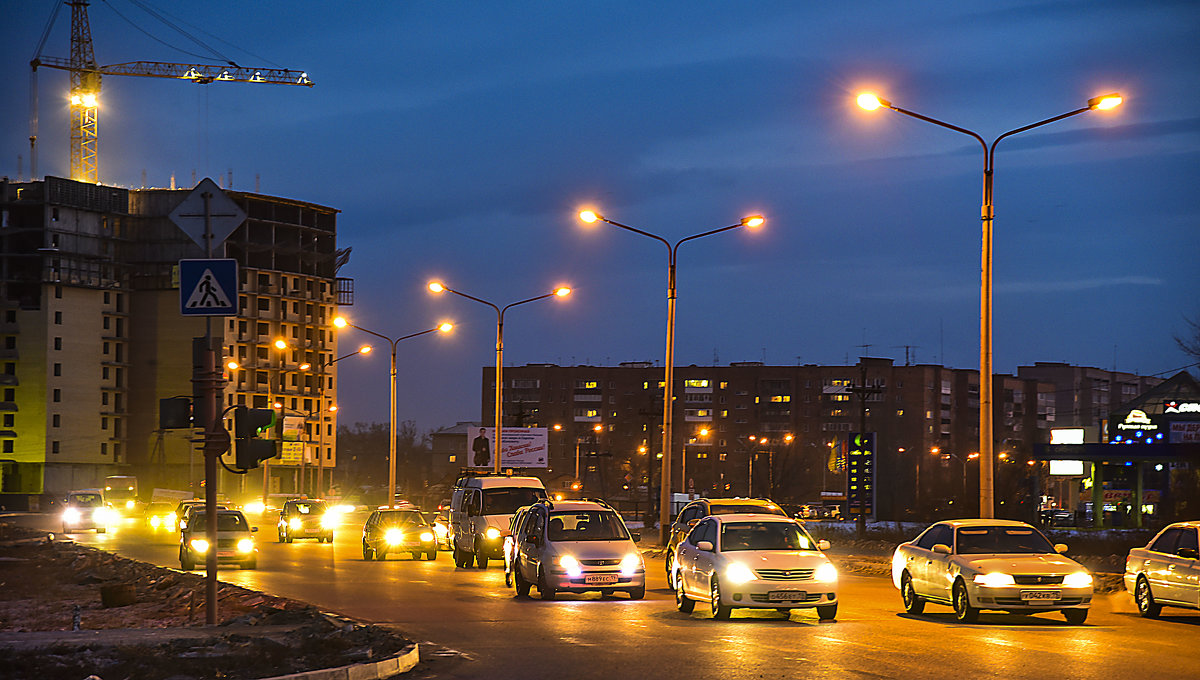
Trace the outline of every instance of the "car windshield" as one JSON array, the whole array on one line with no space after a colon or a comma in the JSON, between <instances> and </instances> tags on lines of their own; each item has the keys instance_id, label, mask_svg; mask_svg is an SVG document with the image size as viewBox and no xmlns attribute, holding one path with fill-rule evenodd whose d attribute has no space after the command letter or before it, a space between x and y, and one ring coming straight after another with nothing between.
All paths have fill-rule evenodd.
<instances>
[{"instance_id":1,"label":"car windshield","mask_svg":"<svg viewBox=\"0 0 1200 680\"><path fill-rule=\"evenodd\" d=\"M68 500L68 504L81 507L97 507L103 504L103 500L100 494L74 494Z\"/></svg>"},{"instance_id":2,"label":"car windshield","mask_svg":"<svg viewBox=\"0 0 1200 680\"><path fill-rule=\"evenodd\" d=\"M549 521L548 540L553 542L564 541L598 541L621 540L629 538L623 522L614 511L595 511L561 512L552 513Z\"/></svg>"},{"instance_id":3,"label":"car windshield","mask_svg":"<svg viewBox=\"0 0 1200 680\"><path fill-rule=\"evenodd\" d=\"M722 524L720 549L725 552L753 550L815 550L815 542L807 532L799 525L786 522L736 522Z\"/></svg>"},{"instance_id":4,"label":"car windshield","mask_svg":"<svg viewBox=\"0 0 1200 680\"><path fill-rule=\"evenodd\" d=\"M1053 546L1041 533L1032 528L1018 527L992 526L994 527L960 527L957 531L957 554L1030 554L1055 553Z\"/></svg>"},{"instance_id":5,"label":"car windshield","mask_svg":"<svg viewBox=\"0 0 1200 680\"><path fill-rule=\"evenodd\" d=\"M242 515L238 514L229 513L227 514L218 514L217 531L245 531L249 529L247 522ZM190 523L189 528L195 531L206 529L206 513L200 512L195 514Z\"/></svg>"},{"instance_id":6,"label":"car windshield","mask_svg":"<svg viewBox=\"0 0 1200 680\"><path fill-rule=\"evenodd\" d=\"M418 511L380 511L378 520L380 524L390 526L403 524L410 525L425 525L426 523Z\"/></svg>"},{"instance_id":7,"label":"car windshield","mask_svg":"<svg viewBox=\"0 0 1200 680\"><path fill-rule=\"evenodd\" d=\"M765 503L761 505L753 504L714 504L709 505L709 515L720 515L742 513L775 514L774 515L786 516L786 514L779 506L769 503Z\"/></svg>"},{"instance_id":8,"label":"car windshield","mask_svg":"<svg viewBox=\"0 0 1200 680\"><path fill-rule=\"evenodd\" d=\"M301 503L295 503L292 507L292 513L307 515L309 514L318 515L324 514L326 510L326 506L324 502L305 502Z\"/></svg>"},{"instance_id":9,"label":"car windshield","mask_svg":"<svg viewBox=\"0 0 1200 680\"><path fill-rule=\"evenodd\" d=\"M481 514L492 515L513 515L521 506L530 505L538 500L547 497L544 490L532 487L522 487L518 488L504 488L484 489Z\"/></svg>"}]
</instances>

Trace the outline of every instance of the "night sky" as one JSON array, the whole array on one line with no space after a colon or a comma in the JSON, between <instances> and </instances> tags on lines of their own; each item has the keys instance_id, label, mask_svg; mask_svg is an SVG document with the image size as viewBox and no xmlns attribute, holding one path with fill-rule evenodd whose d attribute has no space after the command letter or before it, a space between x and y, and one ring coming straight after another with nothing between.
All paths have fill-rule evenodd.
<instances>
[{"instance_id":1,"label":"night sky","mask_svg":"<svg viewBox=\"0 0 1200 680\"><path fill-rule=\"evenodd\" d=\"M339 209L339 245L354 251L340 275L356 279L356 301L342 312L356 324L395 338L449 319L461 325L452 336L423 336L399 344L399 417L427 430L481 417L481 369L494 361L495 313L485 305L425 291L430 278L502 306L567 284L575 293L511 309L505 317L505 363L612 364L623 361L663 362L667 255L663 244L607 225L582 226L575 214L584 206L672 241L762 213L768 223L755 233L740 229L684 244L679 253L677 365L736 362L853 364L863 353L917 362L977 368L982 155L977 141L884 109L869 114L854 105L858 92L871 90L900 107L976 131L989 141L1006 131L1084 106L1089 97L1117 91L1126 103L1112 112L1090 112L1004 140L998 147L995 180L995 370L1046 360L1166 376L1191 363L1172 339L1200 316L1200 4L1193 1L921 2L401 2L375 3L94 1L89 10L97 60L220 63L307 70L315 88L106 77L100 117L100 181L118 186L191 186L194 177L233 175L233 188L305 200ZM53 4L7 2L0 28L0 175L28 178L29 66ZM388 352L341 361L341 424L387 421ZM68 175L66 72L40 69L40 175ZM69 57L69 8L63 8L42 54ZM144 11L151 6L209 47L190 41ZM345 335L342 354L370 338Z\"/></svg>"}]
</instances>

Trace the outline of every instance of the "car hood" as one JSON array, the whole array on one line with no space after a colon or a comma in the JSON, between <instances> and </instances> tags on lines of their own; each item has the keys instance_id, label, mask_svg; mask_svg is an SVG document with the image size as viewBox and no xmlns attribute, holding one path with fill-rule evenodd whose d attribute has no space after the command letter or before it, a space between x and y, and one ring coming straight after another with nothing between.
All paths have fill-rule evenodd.
<instances>
[{"instance_id":1,"label":"car hood","mask_svg":"<svg viewBox=\"0 0 1200 680\"><path fill-rule=\"evenodd\" d=\"M819 551L760 550L759 551L750 550L746 551L734 551L721 553L724 560L731 562L736 561L744 564L752 569L796 569L815 568L829 560Z\"/></svg>"},{"instance_id":2,"label":"car hood","mask_svg":"<svg viewBox=\"0 0 1200 680\"><path fill-rule=\"evenodd\" d=\"M607 541L584 541L554 542L550 552L554 555L570 555L580 560L593 559L619 559L630 553L639 553L636 547L630 540L622 539Z\"/></svg>"},{"instance_id":3,"label":"car hood","mask_svg":"<svg viewBox=\"0 0 1200 680\"><path fill-rule=\"evenodd\" d=\"M1007 554L1003 555L989 555L957 556L956 560L965 569L970 569L981 573L1002 572L1006 573L1049 574L1069 573L1085 569L1079 563L1060 554Z\"/></svg>"}]
</instances>

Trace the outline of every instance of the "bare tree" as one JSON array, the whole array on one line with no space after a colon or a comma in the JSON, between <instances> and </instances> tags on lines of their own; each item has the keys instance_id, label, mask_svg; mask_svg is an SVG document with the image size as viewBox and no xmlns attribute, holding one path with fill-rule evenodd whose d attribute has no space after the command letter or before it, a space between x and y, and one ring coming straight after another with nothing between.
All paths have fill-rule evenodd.
<instances>
[{"instance_id":1,"label":"bare tree","mask_svg":"<svg viewBox=\"0 0 1200 680\"><path fill-rule=\"evenodd\" d=\"M1174 339L1181 350L1186 354L1194 359L1200 360L1200 322L1185 317L1184 320L1188 328L1181 334L1174 336Z\"/></svg>"}]
</instances>

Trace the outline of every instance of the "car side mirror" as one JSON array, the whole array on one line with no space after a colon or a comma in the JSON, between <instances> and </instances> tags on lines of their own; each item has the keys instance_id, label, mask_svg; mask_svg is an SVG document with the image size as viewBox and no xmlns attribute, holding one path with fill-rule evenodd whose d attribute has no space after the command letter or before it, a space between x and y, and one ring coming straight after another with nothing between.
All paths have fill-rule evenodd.
<instances>
[{"instance_id":1,"label":"car side mirror","mask_svg":"<svg viewBox=\"0 0 1200 680\"><path fill-rule=\"evenodd\" d=\"M699 518L695 519L692 519L687 522L687 526L690 528L695 526L699 521Z\"/></svg>"},{"instance_id":2,"label":"car side mirror","mask_svg":"<svg viewBox=\"0 0 1200 680\"><path fill-rule=\"evenodd\" d=\"M1066 544L1058 543L1053 546L1056 553L1064 554L1068 551L1068 547Z\"/></svg>"},{"instance_id":3,"label":"car side mirror","mask_svg":"<svg viewBox=\"0 0 1200 680\"><path fill-rule=\"evenodd\" d=\"M697 542L696 546L699 550L709 552L714 552L714 545L712 542L705 540Z\"/></svg>"},{"instance_id":4,"label":"car side mirror","mask_svg":"<svg viewBox=\"0 0 1200 680\"><path fill-rule=\"evenodd\" d=\"M1177 552L1178 556L1183 558L1192 559L1196 559L1200 558L1200 553L1197 549L1191 548L1179 548Z\"/></svg>"},{"instance_id":5,"label":"car side mirror","mask_svg":"<svg viewBox=\"0 0 1200 680\"><path fill-rule=\"evenodd\" d=\"M630 531L633 542L639 542L641 539L641 531Z\"/></svg>"},{"instance_id":6,"label":"car side mirror","mask_svg":"<svg viewBox=\"0 0 1200 680\"><path fill-rule=\"evenodd\" d=\"M258 530L260 529L256 526L252 526L251 529L251 533L260 531Z\"/></svg>"},{"instance_id":7,"label":"car side mirror","mask_svg":"<svg viewBox=\"0 0 1200 680\"><path fill-rule=\"evenodd\" d=\"M932 552L945 555L951 555L951 549L947 544L935 544L932 548Z\"/></svg>"},{"instance_id":8,"label":"car side mirror","mask_svg":"<svg viewBox=\"0 0 1200 680\"><path fill-rule=\"evenodd\" d=\"M823 551L830 550L831 546L830 541L822 539L817 542L817 549Z\"/></svg>"}]
</instances>

